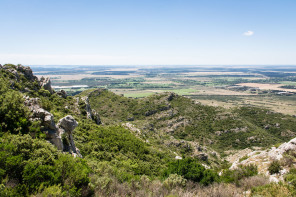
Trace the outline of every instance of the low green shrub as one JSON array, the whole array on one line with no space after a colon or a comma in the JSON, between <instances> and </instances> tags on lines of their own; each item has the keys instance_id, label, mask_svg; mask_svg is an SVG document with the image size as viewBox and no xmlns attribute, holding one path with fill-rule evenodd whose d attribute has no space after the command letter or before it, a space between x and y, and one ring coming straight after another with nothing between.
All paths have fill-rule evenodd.
<instances>
[{"instance_id":1,"label":"low green shrub","mask_svg":"<svg viewBox=\"0 0 296 197\"><path fill-rule=\"evenodd\" d=\"M198 162L198 160L190 158L185 158L185 159L174 161L170 163L169 162L168 168L164 173L164 177L169 177L170 174L177 174L182 176L188 180L193 180L191 181L202 183L200 184L207 185L213 183L213 182L218 180L218 176L217 173L212 170L208 169L207 169Z\"/></svg>"},{"instance_id":2,"label":"low green shrub","mask_svg":"<svg viewBox=\"0 0 296 197\"><path fill-rule=\"evenodd\" d=\"M250 177L258 174L258 170L256 165L249 164L251 165L242 166L238 166L238 168L233 170L229 170L229 169L223 171L223 173L221 177L220 177L222 182L229 183L234 183L238 185L239 185L239 180L246 177Z\"/></svg>"},{"instance_id":3,"label":"low green shrub","mask_svg":"<svg viewBox=\"0 0 296 197\"><path fill-rule=\"evenodd\" d=\"M272 162L268 168L268 170L270 174L274 174L279 173L282 168L280 162L277 160L273 161Z\"/></svg>"}]
</instances>

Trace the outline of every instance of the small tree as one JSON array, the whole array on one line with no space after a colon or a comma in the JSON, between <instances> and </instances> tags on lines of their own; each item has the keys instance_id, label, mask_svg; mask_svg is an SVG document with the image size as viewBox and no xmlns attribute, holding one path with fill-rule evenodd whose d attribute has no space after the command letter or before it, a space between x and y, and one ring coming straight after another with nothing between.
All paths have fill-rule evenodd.
<instances>
[{"instance_id":1,"label":"small tree","mask_svg":"<svg viewBox=\"0 0 296 197\"><path fill-rule=\"evenodd\" d=\"M279 173L282 168L279 161L277 160L276 160L272 162L269 167L268 170L270 174L274 174Z\"/></svg>"}]
</instances>

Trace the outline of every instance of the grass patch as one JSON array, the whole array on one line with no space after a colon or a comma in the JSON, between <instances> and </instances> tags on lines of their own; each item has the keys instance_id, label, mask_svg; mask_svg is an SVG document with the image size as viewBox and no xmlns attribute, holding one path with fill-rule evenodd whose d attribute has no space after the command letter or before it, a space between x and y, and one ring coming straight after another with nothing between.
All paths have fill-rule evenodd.
<instances>
[{"instance_id":1,"label":"grass patch","mask_svg":"<svg viewBox=\"0 0 296 197\"><path fill-rule=\"evenodd\" d=\"M138 92L134 93L128 93L124 94L125 97L140 98L149 96L155 94L152 92Z\"/></svg>"},{"instance_id":2,"label":"grass patch","mask_svg":"<svg viewBox=\"0 0 296 197\"><path fill-rule=\"evenodd\" d=\"M241 162L249 158L249 156L247 155L244 156L239 159L239 162Z\"/></svg>"},{"instance_id":3,"label":"grass patch","mask_svg":"<svg viewBox=\"0 0 296 197\"><path fill-rule=\"evenodd\" d=\"M198 90L190 88L188 89L175 89L167 91L169 92L173 92L179 95L186 95L194 92L198 92Z\"/></svg>"}]
</instances>

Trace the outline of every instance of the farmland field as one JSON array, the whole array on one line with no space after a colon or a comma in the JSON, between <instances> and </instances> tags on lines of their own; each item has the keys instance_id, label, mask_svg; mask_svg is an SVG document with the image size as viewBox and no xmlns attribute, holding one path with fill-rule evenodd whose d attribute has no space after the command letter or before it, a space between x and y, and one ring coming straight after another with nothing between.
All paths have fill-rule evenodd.
<instances>
[{"instance_id":1,"label":"farmland field","mask_svg":"<svg viewBox=\"0 0 296 197\"><path fill-rule=\"evenodd\" d=\"M238 106L258 106L286 114L296 115L296 66L287 66L280 69L270 66L254 66L250 67L244 66L237 67L205 66L184 66L180 67L150 66L145 67L137 66L76 66L52 67L32 66L34 73L39 77L50 77L53 86L58 90L63 89L70 95L74 95L91 88L106 88L117 94L135 98L145 97L156 93L171 92L193 98L206 105L220 106L226 108L230 108Z\"/></svg>"}]
</instances>

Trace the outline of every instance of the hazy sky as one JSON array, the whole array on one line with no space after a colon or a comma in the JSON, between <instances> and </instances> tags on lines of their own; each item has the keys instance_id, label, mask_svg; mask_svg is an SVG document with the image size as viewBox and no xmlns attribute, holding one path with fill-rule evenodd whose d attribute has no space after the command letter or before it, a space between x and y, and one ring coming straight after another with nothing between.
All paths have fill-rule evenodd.
<instances>
[{"instance_id":1,"label":"hazy sky","mask_svg":"<svg viewBox=\"0 0 296 197\"><path fill-rule=\"evenodd\" d=\"M0 0L0 63L19 63L27 65L45 65L54 64L63 65L186 65L202 65L249 64L296 65L296 0Z\"/></svg>"}]
</instances>

